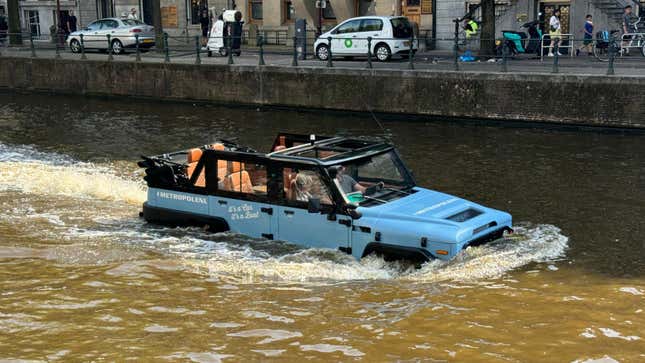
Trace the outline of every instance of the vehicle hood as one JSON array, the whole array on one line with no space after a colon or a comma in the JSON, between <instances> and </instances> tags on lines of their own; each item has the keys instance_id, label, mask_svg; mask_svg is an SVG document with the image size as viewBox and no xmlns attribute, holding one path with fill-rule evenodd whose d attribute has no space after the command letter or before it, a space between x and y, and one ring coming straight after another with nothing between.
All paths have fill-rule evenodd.
<instances>
[{"instance_id":1,"label":"vehicle hood","mask_svg":"<svg viewBox=\"0 0 645 363\"><path fill-rule=\"evenodd\" d=\"M390 223L418 223L425 228L443 229L452 231L458 235L459 240L473 236L485 231L511 225L511 218L510 214L490 208L481 205L452 195L422 188L414 188L416 192L408 196L381 205L365 208L359 206L359 210L364 218L373 219L375 225L382 225ZM468 210L478 211L475 215L462 221L455 221L447 218Z\"/></svg>"}]
</instances>

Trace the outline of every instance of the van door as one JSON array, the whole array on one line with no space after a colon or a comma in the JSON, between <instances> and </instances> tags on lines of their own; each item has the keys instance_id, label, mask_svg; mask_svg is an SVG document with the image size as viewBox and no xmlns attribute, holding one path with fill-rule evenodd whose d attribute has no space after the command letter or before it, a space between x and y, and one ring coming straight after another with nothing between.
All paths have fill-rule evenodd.
<instances>
[{"instance_id":1,"label":"van door","mask_svg":"<svg viewBox=\"0 0 645 363\"><path fill-rule=\"evenodd\" d=\"M371 45L373 50L377 42L375 41L379 38L383 37L382 31L383 29L383 20L374 18L376 19L362 19L360 27L359 39L357 42L358 46L357 48L361 54L367 54L368 50L368 42L367 38L371 36L372 40Z\"/></svg>"},{"instance_id":2,"label":"van door","mask_svg":"<svg viewBox=\"0 0 645 363\"><path fill-rule=\"evenodd\" d=\"M346 55L355 54L360 54L358 47L359 43L357 42L360 34L359 29L360 29L361 19L350 20L340 25L332 36L332 54Z\"/></svg>"},{"instance_id":3,"label":"van door","mask_svg":"<svg viewBox=\"0 0 645 363\"><path fill-rule=\"evenodd\" d=\"M285 193L286 197L283 205L278 208L277 216L278 220L278 239L307 247L320 248L327 248L335 250L348 248L352 222L350 216L329 214L334 209L332 199L328 189L320 177L319 171L309 170L300 170L296 172L285 168ZM321 207L321 211L313 212L308 211L308 200L313 198L319 200Z\"/></svg>"}]
</instances>

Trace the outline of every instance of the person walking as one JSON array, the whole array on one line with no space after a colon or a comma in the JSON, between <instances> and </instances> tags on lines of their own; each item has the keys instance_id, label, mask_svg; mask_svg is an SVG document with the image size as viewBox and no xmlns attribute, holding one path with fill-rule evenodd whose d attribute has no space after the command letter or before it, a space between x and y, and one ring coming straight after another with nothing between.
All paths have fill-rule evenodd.
<instances>
[{"instance_id":1,"label":"person walking","mask_svg":"<svg viewBox=\"0 0 645 363\"><path fill-rule=\"evenodd\" d=\"M588 55L592 55L593 53L592 47L593 43L593 31L594 27L592 19L592 15L588 14L586 18L585 24L583 30L584 35L583 36L583 43L576 51L576 56L579 56L581 50L586 49Z\"/></svg>"},{"instance_id":2,"label":"person walking","mask_svg":"<svg viewBox=\"0 0 645 363\"><path fill-rule=\"evenodd\" d=\"M635 33L637 30L634 25L636 21L635 17L632 12L632 6L627 4L624 8L622 24L623 30L623 39L621 52L623 52L623 55L629 55L629 51L632 41L632 35L627 34Z\"/></svg>"},{"instance_id":3,"label":"person walking","mask_svg":"<svg viewBox=\"0 0 645 363\"><path fill-rule=\"evenodd\" d=\"M201 27L202 37L202 47L205 47L208 40L208 35L210 23L209 11L207 9L203 9L200 14L200 18L199 19Z\"/></svg>"},{"instance_id":4,"label":"person walking","mask_svg":"<svg viewBox=\"0 0 645 363\"><path fill-rule=\"evenodd\" d=\"M127 17L128 19L137 20L139 19L136 8L133 7Z\"/></svg>"},{"instance_id":5,"label":"person walking","mask_svg":"<svg viewBox=\"0 0 645 363\"><path fill-rule=\"evenodd\" d=\"M550 41L548 57L553 57L554 55L553 50L554 46L559 48L561 41L561 30L560 17L561 13L559 9L556 9L551 17L549 21L549 34L551 41ZM556 51L559 56L562 56L563 54L559 52L559 49Z\"/></svg>"},{"instance_id":6,"label":"person walking","mask_svg":"<svg viewBox=\"0 0 645 363\"><path fill-rule=\"evenodd\" d=\"M5 18L4 14L0 14L0 46L3 46L6 41L8 30L9 28L8 23Z\"/></svg>"}]
</instances>

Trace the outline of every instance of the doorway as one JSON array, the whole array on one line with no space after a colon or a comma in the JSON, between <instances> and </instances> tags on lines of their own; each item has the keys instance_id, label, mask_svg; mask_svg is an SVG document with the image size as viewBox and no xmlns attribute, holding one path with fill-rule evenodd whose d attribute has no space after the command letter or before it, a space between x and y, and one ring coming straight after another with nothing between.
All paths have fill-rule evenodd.
<instances>
[{"instance_id":1,"label":"doorway","mask_svg":"<svg viewBox=\"0 0 645 363\"><path fill-rule=\"evenodd\" d=\"M402 15L408 18L412 22L417 23L415 24L420 24L421 18L421 0L402 0Z\"/></svg>"}]
</instances>

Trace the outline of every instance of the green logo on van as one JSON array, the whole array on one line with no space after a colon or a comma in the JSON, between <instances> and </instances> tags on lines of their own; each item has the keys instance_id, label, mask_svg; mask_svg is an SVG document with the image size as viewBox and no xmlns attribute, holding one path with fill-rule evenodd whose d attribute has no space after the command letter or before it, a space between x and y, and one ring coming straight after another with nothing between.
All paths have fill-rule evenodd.
<instances>
[{"instance_id":1,"label":"green logo on van","mask_svg":"<svg viewBox=\"0 0 645 363\"><path fill-rule=\"evenodd\" d=\"M353 44L352 40L350 39L345 39L344 42L345 47L347 48L351 48Z\"/></svg>"}]
</instances>

